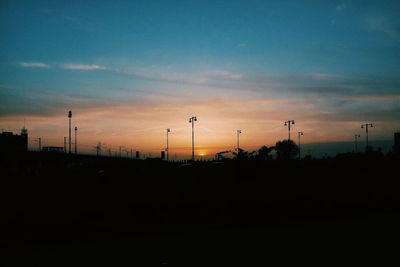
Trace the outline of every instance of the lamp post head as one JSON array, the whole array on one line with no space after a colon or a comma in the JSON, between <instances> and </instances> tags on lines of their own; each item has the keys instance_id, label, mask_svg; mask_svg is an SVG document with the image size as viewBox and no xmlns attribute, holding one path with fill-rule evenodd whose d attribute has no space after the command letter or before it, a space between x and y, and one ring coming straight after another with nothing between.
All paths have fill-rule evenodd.
<instances>
[{"instance_id":1,"label":"lamp post head","mask_svg":"<svg viewBox=\"0 0 400 267\"><path fill-rule=\"evenodd\" d=\"M167 132L170 132L171 131L170 128L167 128Z\"/></svg>"},{"instance_id":2,"label":"lamp post head","mask_svg":"<svg viewBox=\"0 0 400 267\"><path fill-rule=\"evenodd\" d=\"M72 111L69 111L68 114L68 118L72 118Z\"/></svg>"},{"instance_id":3,"label":"lamp post head","mask_svg":"<svg viewBox=\"0 0 400 267\"><path fill-rule=\"evenodd\" d=\"M371 129L373 126L371 123L370 125Z\"/></svg>"},{"instance_id":4,"label":"lamp post head","mask_svg":"<svg viewBox=\"0 0 400 267\"><path fill-rule=\"evenodd\" d=\"M295 124L294 120L292 120L291 123L294 124Z\"/></svg>"},{"instance_id":5,"label":"lamp post head","mask_svg":"<svg viewBox=\"0 0 400 267\"><path fill-rule=\"evenodd\" d=\"M287 122L286 123L285 121L284 126L287 126Z\"/></svg>"},{"instance_id":6,"label":"lamp post head","mask_svg":"<svg viewBox=\"0 0 400 267\"><path fill-rule=\"evenodd\" d=\"M242 132L241 130L237 130L237 131L240 135Z\"/></svg>"},{"instance_id":7,"label":"lamp post head","mask_svg":"<svg viewBox=\"0 0 400 267\"><path fill-rule=\"evenodd\" d=\"M79 130L77 129L79 128L75 127L75 131Z\"/></svg>"}]
</instances>

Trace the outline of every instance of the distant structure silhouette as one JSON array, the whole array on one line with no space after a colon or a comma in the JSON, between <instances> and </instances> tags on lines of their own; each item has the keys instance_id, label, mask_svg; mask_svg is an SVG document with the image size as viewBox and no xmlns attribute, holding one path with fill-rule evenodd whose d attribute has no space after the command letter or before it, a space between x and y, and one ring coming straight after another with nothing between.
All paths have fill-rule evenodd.
<instances>
[{"instance_id":1,"label":"distant structure silhouette","mask_svg":"<svg viewBox=\"0 0 400 267\"><path fill-rule=\"evenodd\" d=\"M44 146L43 148L42 146L42 151L45 152L51 152L62 153L64 152L64 148L63 147L51 146Z\"/></svg>"},{"instance_id":2,"label":"distant structure silhouette","mask_svg":"<svg viewBox=\"0 0 400 267\"><path fill-rule=\"evenodd\" d=\"M396 154L400 154L400 132L395 132L394 135L394 151Z\"/></svg>"},{"instance_id":3,"label":"distant structure silhouette","mask_svg":"<svg viewBox=\"0 0 400 267\"><path fill-rule=\"evenodd\" d=\"M24 126L21 130L21 134L20 135L14 134L11 132L4 132L0 133L0 148L2 152L18 152L27 151L28 149L28 131Z\"/></svg>"},{"instance_id":4,"label":"distant structure silhouette","mask_svg":"<svg viewBox=\"0 0 400 267\"><path fill-rule=\"evenodd\" d=\"M223 155L227 153L230 153L231 151L232 150L229 150L225 151L219 152L215 154L215 160L220 160L224 158L224 157Z\"/></svg>"}]
</instances>

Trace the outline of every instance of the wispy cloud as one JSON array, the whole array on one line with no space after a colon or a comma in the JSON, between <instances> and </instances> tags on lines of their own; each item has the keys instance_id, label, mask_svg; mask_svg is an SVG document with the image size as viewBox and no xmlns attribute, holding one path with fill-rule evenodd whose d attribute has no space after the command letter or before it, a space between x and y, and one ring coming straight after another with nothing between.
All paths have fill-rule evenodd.
<instances>
[{"instance_id":1,"label":"wispy cloud","mask_svg":"<svg viewBox=\"0 0 400 267\"><path fill-rule=\"evenodd\" d=\"M41 62L20 62L19 65L23 67L40 68L47 68L50 66L46 64Z\"/></svg>"},{"instance_id":2,"label":"wispy cloud","mask_svg":"<svg viewBox=\"0 0 400 267\"><path fill-rule=\"evenodd\" d=\"M394 39L400 40L400 30L399 26L394 24L387 19L383 17L371 17L366 20L369 29L370 29L377 32L383 33Z\"/></svg>"},{"instance_id":3,"label":"wispy cloud","mask_svg":"<svg viewBox=\"0 0 400 267\"><path fill-rule=\"evenodd\" d=\"M61 67L65 69L76 70L104 70L107 69L103 66L92 64L61 64Z\"/></svg>"},{"instance_id":4,"label":"wispy cloud","mask_svg":"<svg viewBox=\"0 0 400 267\"><path fill-rule=\"evenodd\" d=\"M346 7L347 7L345 3L342 3L336 6L336 10L340 11L346 9Z\"/></svg>"}]
</instances>

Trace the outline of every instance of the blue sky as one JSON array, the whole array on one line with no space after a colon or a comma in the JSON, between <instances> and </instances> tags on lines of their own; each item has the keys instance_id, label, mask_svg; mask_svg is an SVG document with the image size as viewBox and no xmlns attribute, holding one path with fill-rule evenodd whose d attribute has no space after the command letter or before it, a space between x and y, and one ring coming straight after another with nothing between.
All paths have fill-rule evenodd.
<instances>
[{"instance_id":1,"label":"blue sky","mask_svg":"<svg viewBox=\"0 0 400 267\"><path fill-rule=\"evenodd\" d=\"M0 120L2 128L15 129L22 118L29 118L34 135L49 134L49 140L56 140L61 132L54 130L53 135L45 125L65 115L66 110L75 109L87 125L94 121L104 122L104 129L108 125L103 116L111 117L113 127L120 128L123 136L135 135L138 128L156 132L166 127L184 128L186 124L176 124L177 112L182 113L184 118L195 112L216 124L204 124L204 131L222 138L203 142L204 147L214 146L223 139L222 129L218 128L218 119L230 124L233 129L247 127L250 132L265 131L269 138L254 133L248 146L256 146L282 139L285 130L278 127L283 120L296 119L303 122L303 129L313 133L307 142L344 141L351 137L360 123L370 121L379 124L376 139L391 139L394 131L399 130L400 106L400 1L253 1L1 1L0 8ZM97 127L97 139L111 139L111 132ZM120 109L136 124L131 129L116 111ZM145 119L161 121L159 129L149 125ZM327 125L321 133L314 133L322 123ZM94 138L88 129L86 137L88 141ZM185 148L184 133L179 144Z\"/></svg>"}]
</instances>

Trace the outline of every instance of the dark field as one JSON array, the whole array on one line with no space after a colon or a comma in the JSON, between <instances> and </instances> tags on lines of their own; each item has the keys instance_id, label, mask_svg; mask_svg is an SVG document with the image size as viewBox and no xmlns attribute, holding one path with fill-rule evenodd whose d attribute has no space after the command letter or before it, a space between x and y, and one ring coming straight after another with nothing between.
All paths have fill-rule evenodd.
<instances>
[{"instance_id":1,"label":"dark field","mask_svg":"<svg viewBox=\"0 0 400 267\"><path fill-rule=\"evenodd\" d=\"M176 265L192 266L229 265L237 263L243 266L268 265L277 261L281 265L285 263L326 265L327 263L350 264L375 261L380 264L397 259L400 220L398 174L400 160L393 158L373 156L346 157L322 160L294 161L230 161L218 164L199 162L187 167L155 160L145 161L29 152L25 154L1 156L1 235L4 258L13 265L44 266L105 264L113 266Z\"/></svg>"}]
</instances>

